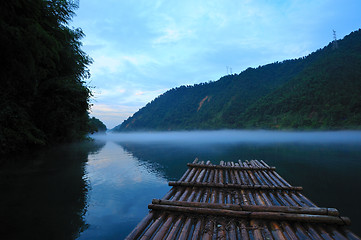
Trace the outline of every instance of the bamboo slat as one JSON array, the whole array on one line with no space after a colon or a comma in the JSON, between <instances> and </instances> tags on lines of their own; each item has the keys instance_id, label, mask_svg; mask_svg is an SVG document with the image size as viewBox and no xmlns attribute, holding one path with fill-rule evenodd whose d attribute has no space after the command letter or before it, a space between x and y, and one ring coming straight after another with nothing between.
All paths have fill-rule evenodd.
<instances>
[{"instance_id":1,"label":"bamboo slat","mask_svg":"<svg viewBox=\"0 0 361 240\"><path fill-rule=\"evenodd\" d=\"M293 186L289 187L285 186L283 187L279 186L259 185L249 185L231 184L215 183L195 182L181 182L171 181L167 184L170 186L194 187L199 187L220 188L227 188L244 189L265 190L277 190L298 191L302 191L303 189L302 187L296 186L298 187Z\"/></svg>"},{"instance_id":2,"label":"bamboo slat","mask_svg":"<svg viewBox=\"0 0 361 240\"><path fill-rule=\"evenodd\" d=\"M204 208L222 209L238 211L266 212L294 213L302 214L319 215L339 216L339 212L337 209L333 208L305 207L289 206L269 206L263 205L265 206L255 205L246 205L224 204L214 203L196 202L174 201L165 200L157 199L153 199L152 204L164 205L179 206L189 207Z\"/></svg>"},{"instance_id":3,"label":"bamboo slat","mask_svg":"<svg viewBox=\"0 0 361 240\"><path fill-rule=\"evenodd\" d=\"M133 239L137 239L148 225L152 220L154 215L153 216L153 212L151 212L140 222L139 223L133 230L125 239L128 240Z\"/></svg>"},{"instance_id":4,"label":"bamboo slat","mask_svg":"<svg viewBox=\"0 0 361 240\"><path fill-rule=\"evenodd\" d=\"M256 219L264 219L286 221L296 221L305 222L322 223L342 225L350 225L351 223L348 217L340 217L325 215L301 214L288 213L270 212L260 212L242 211L238 211L225 209L205 208L195 207L175 206L171 205L149 204L147 208L154 210L170 211L188 213L193 214L214 215L219 216L239 218Z\"/></svg>"},{"instance_id":5,"label":"bamboo slat","mask_svg":"<svg viewBox=\"0 0 361 240\"><path fill-rule=\"evenodd\" d=\"M200 161L196 158L193 162L188 164L188 169L177 182L168 182L172 189L161 199L154 199L148 207L150 212L134 229L127 237L126 240L135 239L188 239L283 239L314 239L318 240L325 239L349 239L360 240L360 238L345 227L350 224L349 218L340 216L339 211L334 208L322 208L317 206L309 199L301 193L302 187L296 187L291 185L277 173L275 167L271 167L262 160L247 160L235 162L221 161L219 165L212 165L210 161Z\"/></svg>"},{"instance_id":6,"label":"bamboo slat","mask_svg":"<svg viewBox=\"0 0 361 240\"><path fill-rule=\"evenodd\" d=\"M188 163L187 165L188 167L197 168L202 168L221 169L226 169L245 170L260 170L271 171L275 171L276 169L275 167L271 167L253 166L236 166L218 165L207 165L196 163L197 164L192 163Z\"/></svg>"}]
</instances>

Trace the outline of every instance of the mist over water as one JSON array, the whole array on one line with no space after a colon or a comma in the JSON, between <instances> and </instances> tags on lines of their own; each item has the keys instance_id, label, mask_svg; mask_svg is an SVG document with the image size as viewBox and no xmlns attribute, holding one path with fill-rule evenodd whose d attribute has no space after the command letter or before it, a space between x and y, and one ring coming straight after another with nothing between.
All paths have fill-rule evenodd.
<instances>
[{"instance_id":1,"label":"mist over water","mask_svg":"<svg viewBox=\"0 0 361 240\"><path fill-rule=\"evenodd\" d=\"M10 158L0 167L0 189L2 193L0 208L3 218L1 222L4 227L0 232L7 239L22 239L27 236L35 236L39 239L76 239L80 240L111 239L124 239L148 212L147 205L155 198L162 198L170 189L167 182L179 179L187 169L187 163L197 158L201 161L209 160L214 164L218 164L221 160L230 161L257 159L276 167L277 172L292 185L304 187L303 193L321 207L336 207L342 215L350 217L352 222L351 230L361 236L361 210L359 206L361 196L361 131L294 132L290 131L255 131L221 130L217 131L146 132L93 135L94 141L72 144L35 152L29 155ZM24 231L19 230L20 226Z\"/></svg>"},{"instance_id":2,"label":"mist over water","mask_svg":"<svg viewBox=\"0 0 361 240\"><path fill-rule=\"evenodd\" d=\"M254 159L263 160L270 165L276 167L278 173L288 181L291 185L304 187L304 194L321 207L335 207L340 211L341 215L350 217L352 221L351 229L358 234L361 234L361 226L359 202L361 201L361 192L354 189L361 189L361 131L273 131L259 130L255 131L235 130L219 130L215 131L190 131L168 132L146 132L124 133L101 135L94 135L95 139L114 143L135 160L140 168L144 168L149 173L169 181L177 181L187 169L187 163L197 158L201 161L209 160L214 164L218 164L221 160L228 161L246 160ZM153 194L164 195L167 191L155 193ZM145 205L151 201L144 202Z\"/></svg>"},{"instance_id":3,"label":"mist over water","mask_svg":"<svg viewBox=\"0 0 361 240\"><path fill-rule=\"evenodd\" d=\"M167 143L198 144L227 143L252 143L263 144L286 143L319 144L327 144L331 143L346 144L361 144L361 131L286 131L248 130L216 130L214 131L183 131L161 132L143 132L121 133L95 134L92 137L98 140L108 140L118 142L149 143L154 143L158 142Z\"/></svg>"}]
</instances>

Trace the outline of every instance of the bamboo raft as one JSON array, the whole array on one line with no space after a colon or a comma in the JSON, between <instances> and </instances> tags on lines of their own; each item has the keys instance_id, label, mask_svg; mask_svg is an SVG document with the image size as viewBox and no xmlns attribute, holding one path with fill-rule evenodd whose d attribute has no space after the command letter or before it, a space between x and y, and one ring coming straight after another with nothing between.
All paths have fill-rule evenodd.
<instances>
[{"instance_id":1,"label":"bamboo raft","mask_svg":"<svg viewBox=\"0 0 361 240\"><path fill-rule=\"evenodd\" d=\"M161 199L154 199L148 207L151 211L133 230L126 239L228 239L348 239L361 239L346 228L351 223L349 218L340 216L339 211L334 208L322 208L317 206L301 193L302 187L292 186L275 171L275 167L270 167L263 161L253 160L249 161L227 162L220 161L220 165L213 165L209 162L199 162L197 158L193 163L188 164L188 169L178 182L168 182L172 189Z\"/></svg>"}]
</instances>

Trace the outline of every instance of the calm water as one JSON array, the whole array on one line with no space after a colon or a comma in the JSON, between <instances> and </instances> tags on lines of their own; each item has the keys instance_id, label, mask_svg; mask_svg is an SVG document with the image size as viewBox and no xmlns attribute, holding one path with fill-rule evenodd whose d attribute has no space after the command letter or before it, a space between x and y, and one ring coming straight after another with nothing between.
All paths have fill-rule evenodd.
<instances>
[{"instance_id":1,"label":"calm water","mask_svg":"<svg viewBox=\"0 0 361 240\"><path fill-rule=\"evenodd\" d=\"M106 137L98 136L94 142L82 143L60 146L26 155L3 160L0 166L0 188L1 192L0 205L0 236L5 239L123 239L148 212L147 206L153 198L160 198L168 192L167 181L176 180L187 170L186 163L193 161L196 156L201 160L210 160L214 163L224 160L231 161L251 159L261 159L276 167L278 172L294 186L304 186L304 194L321 207L337 207L342 215L350 217L353 224L351 229L361 236L361 211L360 207L361 197L361 132L308 132L304 133L259 131L215 131L211 132L149 133L110 135Z\"/></svg>"}]
</instances>

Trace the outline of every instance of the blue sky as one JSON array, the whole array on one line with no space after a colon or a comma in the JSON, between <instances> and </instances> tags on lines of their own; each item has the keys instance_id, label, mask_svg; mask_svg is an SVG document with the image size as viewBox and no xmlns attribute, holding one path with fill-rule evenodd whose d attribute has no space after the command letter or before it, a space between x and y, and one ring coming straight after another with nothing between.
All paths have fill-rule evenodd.
<instances>
[{"instance_id":1,"label":"blue sky","mask_svg":"<svg viewBox=\"0 0 361 240\"><path fill-rule=\"evenodd\" d=\"M80 0L76 15L70 25L82 28L86 36L82 39L83 49L95 62L90 66L91 78L87 81L88 85L94 87L91 114L104 122L109 129L121 123L151 100L169 89L180 86L217 80L228 72L239 73L247 68L304 56L328 44L333 38L331 30L335 29L338 39L361 27L361 0L333 1L329 0L180 0Z\"/></svg>"}]
</instances>

